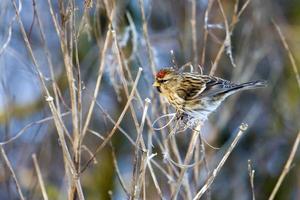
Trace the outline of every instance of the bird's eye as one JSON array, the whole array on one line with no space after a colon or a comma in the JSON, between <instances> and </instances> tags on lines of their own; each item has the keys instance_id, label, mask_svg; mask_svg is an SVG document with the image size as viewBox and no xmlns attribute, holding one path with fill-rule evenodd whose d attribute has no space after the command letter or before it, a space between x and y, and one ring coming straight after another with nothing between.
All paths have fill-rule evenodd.
<instances>
[{"instance_id":1,"label":"bird's eye","mask_svg":"<svg viewBox=\"0 0 300 200\"><path fill-rule=\"evenodd\" d=\"M159 83L166 83L170 80L158 80Z\"/></svg>"}]
</instances>

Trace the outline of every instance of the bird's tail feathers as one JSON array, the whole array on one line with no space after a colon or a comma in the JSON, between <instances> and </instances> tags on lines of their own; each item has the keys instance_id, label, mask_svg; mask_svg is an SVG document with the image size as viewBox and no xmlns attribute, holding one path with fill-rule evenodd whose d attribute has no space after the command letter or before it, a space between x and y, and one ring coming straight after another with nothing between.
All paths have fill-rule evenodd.
<instances>
[{"instance_id":1,"label":"bird's tail feathers","mask_svg":"<svg viewBox=\"0 0 300 200\"><path fill-rule=\"evenodd\" d=\"M267 81L260 80L256 81L253 81L244 83L239 86L242 86L241 89L249 89L262 88L267 86Z\"/></svg>"},{"instance_id":2,"label":"bird's tail feathers","mask_svg":"<svg viewBox=\"0 0 300 200\"><path fill-rule=\"evenodd\" d=\"M267 82L266 81L262 81L258 80L260 81L255 81L247 82L242 84L236 85L236 86L229 89L220 93L218 93L218 95L222 94L226 94L224 96L225 98L235 93L240 91L253 89L266 87L267 86Z\"/></svg>"}]
</instances>

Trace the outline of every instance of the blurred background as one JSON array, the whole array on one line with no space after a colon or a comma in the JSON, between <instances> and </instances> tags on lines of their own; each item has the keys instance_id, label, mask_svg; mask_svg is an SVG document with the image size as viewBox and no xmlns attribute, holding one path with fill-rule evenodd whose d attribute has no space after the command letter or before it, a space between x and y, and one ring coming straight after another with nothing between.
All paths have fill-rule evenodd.
<instances>
[{"instance_id":1,"label":"blurred background","mask_svg":"<svg viewBox=\"0 0 300 200\"><path fill-rule=\"evenodd\" d=\"M83 167L102 142L99 135L104 137L110 133L114 125L111 120L117 121L127 101L139 68L143 69L132 103L121 122L120 127L135 142L137 135L136 121L140 124L145 106L144 98L151 99L143 134L146 145L151 134L153 144L152 153L158 153L153 159L158 165L153 167L159 185L165 199L171 199L171 182L157 166L173 171L174 180L180 168L165 161L162 145L165 141L170 127L162 130L152 130L152 122L160 116L174 112L152 87L155 72L162 68L176 65L181 66L190 62L198 72L200 64L204 74L210 74L212 67L215 76L238 82L244 82L252 80L268 80L268 88L240 93L227 99L221 107L212 115L202 128L201 135L206 142L220 149L215 149L205 144L207 167L212 171L217 165L236 134L241 123L248 123L248 129L231 154L212 185L210 195L205 195L202 199L252 199L251 187L248 172L248 159L255 171L254 182L254 191L257 199L267 199L274 187L288 157L300 127L300 93L291 62L273 23L279 25L298 64L300 56L300 1L269 0L265 1L255 0L246 1L206 0L116 0L112 1L92 0L79 1L75 0L23 1L14 1L20 12L18 18L12 0L1 0L0 5L0 141L15 172L24 196L28 199L43 199L31 154L36 154L49 199L68 199L68 180L65 169L61 146L41 84L38 74L22 35L18 19L23 23L26 34L47 87L53 93L53 81L57 84L60 110L66 114L62 118L66 128L72 136L74 130L72 126L70 94L61 42L53 22L54 17L65 35L69 57L72 63L77 90L81 95L80 115L82 120L79 124L84 124L89 107L92 103L99 67L103 61L104 69L96 105L87 132L82 142L81 166ZM85 199L128 199L119 181L114 162L116 161L121 175L130 192L135 161L135 149L129 139L118 129L104 149L95 154L96 158L80 176ZM298 150L291 169L277 194L276 199L300 199L300 156ZM2 153L0 161L0 199L19 199L15 184ZM194 170L188 169L186 173L192 184L191 189L193 197L201 187L208 176L204 167L200 166L199 179L195 181L191 175ZM192 133L188 130L175 136L180 156L184 159ZM146 174L146 199L160 199L148 168ZM102 55L107 31L114 30L119 48L115 47L114 38L109 42L106 53ZM182 187L177 199L186 199ZM145 22L142 16L140 3L143 4ZM51 16L49 1L55 13ZM2 143L19 135L12 142ZM72 142L67 141L68 147L72 150Z\"/></svg>"}]
</instances>

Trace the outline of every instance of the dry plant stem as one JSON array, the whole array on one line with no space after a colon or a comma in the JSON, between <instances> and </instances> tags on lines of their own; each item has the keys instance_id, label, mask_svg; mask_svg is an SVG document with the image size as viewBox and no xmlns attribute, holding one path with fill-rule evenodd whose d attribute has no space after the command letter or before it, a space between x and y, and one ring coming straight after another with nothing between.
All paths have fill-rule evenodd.
<instances>
[{"instance_id":1,"label":"dry plant stem","mask_svg":"<svg viewBox=\"0 0 300 200\"><path fill-rule=\"evenodd\" d=\"M91 157L93 155L92 151L85 145L81 145L81 146L82 151L86 151ZM94 159L94 164L97 164L98 163L96 159Z\"/></svg>"},{"instance_id":2,"label":"dry plant stem","mask_svg":"<svg viewBox=\"0 0 300 200\"><path fill-rule=\"evenodd\" d=\"M152 160L149 160L152 162L147 164L150 171L152 177L156 188L160 196L162 193L160 189L159 190L158 182L156 179L154 172L154 171L151 164L152 163L166 176L168 180L173 181L175 181L174 180L171 175L168 174L156 161ZM149 155L151 155L152 149L152 133L151 135L152 129L150 132L149 130L148 145L148 149L147 151ZM116 123L108 113L106 112L105 111L100 104L96 101L97 106L98 106L107 118L115 125ZM125 131L119 125L118 127L119 131L125 135L130 142L132 144L136 147L134 148L138 148L135 143ZM142 148L145 149L145 147L142 142ZM128 191L128 196L130 196L129 193ZM94 134L97 135L99 134ZM140 150L142 150L141 148Z\"/></svg>"},{"instance_id":3,"label":"dry plant stem","mask_svg":"<svg viewBox=\"0 0 300 200\"><path fill-rule=\"evenodd\" d=\"M144 179L145 181L144 172L145 174L144 164L143 164L145 161L144 155L142 158L141 155L140 148L139 148L141 144L143 151L146 151L142 134L144 127L146 117L150 101L151 100L147 99L145 101L145 107L143 113L142 118L139 129L137 135L136 143L135 147L135 154L133 172L132 184L132 188L131 199L139 199L140 197L140 192L142 185L140 182L140 179ZM145 153L143 152L142 152L143 154Z\"/></svg>"},{"instance_id":4,"label":"dry plant stem","mask_svg":"<svg viewBox=\"0 0 300 200\"><path fill-rule=\"evenodd\" d=\"M276 23L276 21L275 23L273 19L272 22L276 29L279 35L284 47L285 48L287 52L292 65L293 70L295 74L299 89L300 89L300 79L299 72L297 67L296 62L292 53L288 45L285 37L282 32L280 28Z\"/></svg>"},{"instance_id":5,"label":"dry plant stem","mask_svg":"<svg viewBox=\"0 0 300 200\"><path fill-rule=\"evenodd\" d=\"M118 179L119 179L121 186L129 199L130 194L122 177L119 169L117 160L114 147L113 146L111 140L110 142L110 146L112 151L112 155L114 167L116 171ZM95 135L103 141L104 139L106 139L97 132L89 129L86 131L88 131ZM88 151L91 157L93 156L93 153L87 148ZM95 160L94 164L97 164L97 161ZM85 145L82 145L82 147L85 147Z\"/></svg>"},{"instance_id":6,"label":"dry plant stem","mask_svg":"<svg viewBox=\"0 0 300 200\"><path fill-rule=\"evenodd\" d=\"M299 131L288 159L274 188L269 198L269 200L273 200L275 197L283 181L290 169L293 160L299 145L300 139L300 133ZM288 53L289 58L292 64L293 70L295 74L298 85L299 90L300 88L300 79L298 69L293 55L292 54L284 36L279 26L273 21L272 21L276 29L285 48Z\"/></svg>"},{"instance_id":7,"label":"dry plant stem","mask_svg":"<svg viewBox=\"0 0 300 200\"><path fill-rule=\"evenodd\" d=\"M129 93L127 87L127 82L124 77L125 77L125 75L123 69L124 68L125 68L128 74L128 76L131 82L133 82L131 74L127 64L122 61L126 59L124 59L122 54L121 49L119 46L115 32L113 32L114 39L115 41L115 45L117 49L118 53L117 55L121 73L120 77L122 81L123 86L127 97L128 99ZM148 166L152 177L156 188L160 196L163 196L160 194L162 194L157 181L154 173L152 169L151 162ZM136 114L132 104L130 104L131 113L136 127L138 133L138 124ZM136 90L136 94L141 105L143 105L141 97L138 91L139 90ZM148 126L151 127L152 123L148 115L146 115L146 118ZM142 148L146 148L145 147L142 140ZM151 151L147 153L149 154L147 155L151 155ZM162 150L163 151L164 151L163 147Z\"/></svg>"},{"instance_id":8,"label":"dry plant stem","mask_svg":"<svg viewBox=\"0 0 300 200\"><path fill-rule=\"evenodd\" d=\"M10 171L11 174L16 186L16 188L18 192L19 196L21 200L25 200L25 199L22 192L20 185L18 181L15 173L10 162L2 145L0 145L1 153L5 162L7 166Z\"/></svg>"},{"instance_id":9,"label":"dry plant stem","mask_svg":"<svg viewBox=\"0 0 300 200\"><path fill-rule=\"evenodd\" d=\"M233 10L234 14L232 20L233 21L235 21L236 18L234 17L236 17L238 12L239 0L235 0L234 8L234 12ZM245 4L244 3L244 5L245 5Z\"/></svg>"},{"instance_id":10,"label":"dry plant stem","mask_svg":"<svg viewBox=\"0 0 300 200\"><path fill-rule=\"evenodd\" d=\"M222 14L222 16L224 20L226 36L224 43L224 46L226 50L226 54L229 56L231 63L234 66L232 67L236 67L236 65L233 59L232 51L231 40L231 36L232 32L233 31L229 30L229 26L228 22L223 6L221 2L221 0L217 0ZM235 17L235 12L234 15Z\"/></svg>"},{"instance_id":11,"label":"dry plant stem","mask_svg":"<svg viewBox=\"0 0 300 200\"><path fill-rule=\"evenodd\" d=\"M65 27L60 28L56 19L50 0L48 0L48 4L50 9L50 13L60 42L62 52L64 61L69 88L71 104L72 121L73 133L74 138L73 141L73 148L75 156L75 165L73 162L73 165L76 171L76 174L79 172L79 167L80 161L79 163L80 157L79 159L80 151L80 138L78 124L79 126L79 119L77 99L76 92L75 80L73 72L73 67L71 55L72 55L72 47L73 41L69 42L70 44L71 42L71 52L69 53L67 41L67 36L68 34ZM79 196L79 198L83 198L83 195L81 187L79 191L78 192ZM71 14L71 20L74 12L74 10L72 10ZM72 31L72 19L71 21L71 33ZM75 191L71 185L71 191ZM76 175L75 175L75 179L78 179L77 175ZM74 184L78 184L78 180L74 182L77 182L77 183ZM74 176L74 173L70 172L73 174ZM73 183L70 184L73 185Z\"/></svg>"},{"instance_id":12,"label":"dry plant stem","mask_svg":"<svg viewBox=\"0 0 300 200\"><path fill-rule=\"evenodd\" d=\"M127 11L126 14L126 16L128 20L130 28L132 32L132 44L133 42L132 52L137 52L137 48L138 42L137 43L138 38L137 34L136 27L132 18L130 12ZM135 53L131 54L129 58L125 60L127 61L126 62L130 61L134 59L134 54Z\"/></svg>"},{"instance_id":13,"label":"dry plant stem","mask_svg":"<svg viewBox=\"0 0 300 200\"><path fill-rule=\"evenodd\" d=\"M223 166L232 151L235 147L237 143L243 135L243 133L247 130L248 126L247 124L241 124L239 128L239 133L238 131L237 135L229 147L219 163L217 167L213 170L212 174L206 181L204 185L199 191L193 199L194 200L200 199L204 193L208 190Z\"/></svg>"},{"instance_id":14,"label":"dry plant stem","mask_svg":"<svg viewBox=\"0 0 300 200\"><path fill-rule=\"evenodd\" d=\"M200 132L201 127L201 123L198 123L194 131L188 148L184 162L184 165L189 165L190 162L193 156L193 154ZM171 199L177 199L177 196L180 190L181 185L183 181L187 181L188 180L183 180L186 174L186 172L188 168L186 167L182 169L177 180L175 191L172 195ZM185 188L187 194L187 198L190 199L192 198L190 189L187 184L187 186L183 188Z\"/></svg>"},{"instance_id":15,"label":"dry plant stem","mask_svg":"<svg viewBox=\"0 0 300 200\"><path fill-rule=\"evenodd\" d=\"M233 30L229 31L228 28L228 22L221 3L220 0L217 0L223 17L226 29L226 37L221 46L214 61L213 65L210 71L209 75L213 76L217 68L219 62L226 46L227 45L232 45L227 43L230 42L230 39L232 31Z\"/></svg>"},{"instance_id":16,"label":"dry plant stem","mask_svg":"<svg viewBox=\"0 0 300 200\"><path fill-rule=\"evenodd\" d=\"M162 200L163 198L162 193L160 188L155 174L151 164L152 150L152 135L149 131L148 140L148 149L146 153L146 148L144 142L142 138L142 132L141 128L138 132L137 141L135 147L136 147L136 151L135 168L134 172L135 171L133 179L133 195L131 195L131 198L135 198L133 199L139 198L140 188L142 185L143 187L143 195L145 198L146 194L146 188L145 177L146 167L148 166L150 173L154 183L156 189ZM145 120L148 119L146 114L148 109L149 103L151 103L150 99L146 99L145 102L144 112L143 113L141 126L143 125L144 127ZM138 172L137 167L137 163L139 154L140 147L139 149L139 144L140 144L143 149L143 155L141 159L140 165L140 169ZM139 179L134 178L138 176L137 172L140 174L138 178ZM156 163L159 166L155 161L152 162Z\"/></svg>"},{"instance_id":17,"label":"dry plant stem","mask_svg":"<svg viewBox=\"0 0 300 200\"><path fill-rule=\"evenodd\" d=\"M115 7L114 9L115 4L115 0L105 0L103 1L105 6L105 7L107 15L107 16L109 19L112 24L113 22L113 18L115 14Z\"/></svg>"},{"instance_id":18,"label":"dry plant stem","mask_svg":"<svg viewBox=\"0 0 300 200\"><path fill-rule=\"evenodd\" d=\"M29 54L32 60L35 67L36 67L36 71L40 80L41 85L44 92L47 96L45 97L48 98L47 102L52 102L52 97L51 97L49 92L46 86L46 84L44 80L44 78L38 65L37 66L37 62L33 54L33 52L27 36L22 22L19 15L19 11L17 8L15 0L12 1L12 2L16 12L17 20L19 24L21 33L23 37L25 44L29 52Z\"/></svg>"},{"instance_id":19,"label":"dry plant stem","mask_svg":"<svg viewBox=\"0 0 300 200\"><path fill-rule=\"evenodd\" d=\"M80 124L79 120L79 116L77 98L77 94L76 81L73 70L73 42L74 28L73 30L74 16L74 0L69 0L67 8L70 14L66 22L66 26L63 30L61 35L59 35L61 48L68 82L70 97L71 105L72 119L73 141L73 153L74 165L76 173L80 172L80 156L81 148L79 124ZM71 187L69 190L69 199L75 199L76 197L77 190L74 182L71 182Z\"/></svg>"},{"instance_id":20,"label":"dry plant stem","mask_svg":"<svg viewBox=\"0 0 300 200\"><path fill-rule=\"evenodd\" d=\"M148 153L147 157L148 155L147 163L150 173L151 176L153 180L154 184L155 187L157 191L159 196L160 196L160 199L164 199L163 196L163 194L159 186L159 183L158 182L151 163L152 162L158 166L160 166L149 157L153 154L149 154L149 151ZM148 152L149 150L149 145L148 147ZM152 148L151 146L150 148Z\"/></svg>"},{"instance_id":21,"label":"dry plant stem","mask_svg":"<svg viewBox=\"0 0 300 200\"><path fill-rule=\"evenodd\" d=\"M44 119L33 122L30 123L25 126L19 131L15 135L15 136L5 141L1 142L0 141L0 145L5 145L12 142L21 136L26 130L35 125L37 125L50 121L54 119L55 118L51 116L51 117L44 118ZM64 112L61 116L61 117L65 116L69 114L69 112L65 113Z\"/></svg>"},{"instance_id":22,"label":"dry plant stem","mask_svg":"<svg viewBox=\"0 0 300 200\"><path fill-rule=\"evenodd\" d=\"M204 23L204 31L203 46L201 58L201 66L203 67L205 63L206 49L208 34L208 24L209 14L213 4L214 0L208 0L208 4L207 8L205 12Z\"/></svg>"},{"instance_id":23,"label":"dry plant stem","mask_svg":"<svg viewBox=\"0 0 300 200\"><path fill-rule=\"evenodd\" d=\"M13 5L15 9L17 17L17 20L19 24L21 33L25 43L27 49L34 65L37 73L40 80L41 87L43 91L46 96L46 101L47 101L50 108L52 114L54 118L54 122L57 129L63 152L63 155L65 159L66 163L69 168L70 169L66 169L66 171L70 170L71 174L69 178L73 181L75 182L77 191L78 191L78 196L80 200L84 199L84 198L79 178L76 172L75 167L68 148L65 139L64 134L63 123L59 113L58 112L53 102L53 98L52 98L44 80L44 78L39 66L33 53L32 49L25 31L25 29L19 15L19 12L17 8L15 0L12 0ZM51 3L48 1L50 8L51 14L53 14Z\"/></svg>"},{"instance_id":24,"label":"dry plant stem","mask_svg":"<svg viewBox=\"0 0 300 200\"><path fill-rule=\"evenodd\" d=\"M124 88L125 93L128 99L129 95L128 86L126 79L125 81L125 74L123 69L124 67L126 71L130 81L132 85L134 81L133 81L130 70L126 62L123 62L123 60L125 60L124 56L123 56L121 48L119 46L117 39L116 34L114 34L115 43L117 48L118 53L117 55L121 73L120 76L121 81ZM133 118L136 129L138 131L139 128L135 110L134 109L132 104L130 105L131 113L131 114ZM138 101L139 102L142 107L143 105L143 101L140 94L138 90L136 90L136 94ZM150 117L147 115L146 117L147 123L149 127L153 127L151 125L152 123Z\"/></svg>"},{"instance_id":25,"label":"dry plant stem","mask_svg":"<svg viewBox=\"0 0 300 200\"><path fill-rule=\"evenodd\" d=\"M238 13L234 13L232 19L233 19L229 26L228 30L229 34L230 35L231 35L235 27L235 26L239 20L240 17L250 2L250 0L247 0L243 5L241 9ZM226 46L226 37L222 44L219 50L211 68L209 75L214 75L215 72L217 68L219 62ZM226 18L225 25L227 20L226 16L224 17L224 11L222 7L222 4L219 4L221 11L223 10L222 15L224 19L225 20ZM227 37L227 32L226 35ZM227 23L228 25L228 22Z\"/></svg>"},{"instance_id":26,"label":"dry plant stem","mask_svg":"<svg viewBox=\"0 0 300 200\"><path fill-rule=\"evenodd\" d=\"M151 165L153 163L155 167L156 165L157 169L159 169L166 178L167 178L168 182L174 182L175 181L172 175L168 174L168 172L160 165L152 159L151 161Z\"/></svg>"},{"instance_id":27,"label":"dry plant stem","mask_svg":"<svg viewBox=\"0 0 300 200\"><path fill-rule=\"evenodd\" d=\"M125 76L123 68L125 68L126 71L130 81L132 85L134 81L133 81L130 70L126 62L123 62L123 60L126 60L123 55L122 52L121 48L119 46L116 35L114 34L115 43L117 48L118 53L117 55L121 73L120 77L124 88L125 93L128 99L129 93L126 79L125 81ZM136 113L134 109L132 104L130 105L131 113L131 114L133 118L136 129L138 131L139 128L137 120ZM139 102L142 107L143 105L143 101L140 94L138 90L136 90L136 95ZM152 127L152 123L150 118L147 114L146 118L147 124L150 128ZM164 150L161 145L160 148L161 148L163 152ZM151 131L153 131L152 129Z\"/></svg>"},{"instance_id":28,"label":"dry plant stem","mask_svg":"<svg viewBox=\"0 0 300 200\"><path fill-rule=\"evenodd\" d=\"M244 11L247 7L251 0L247 0L243 5L239 12L238 13L236 19L237 20L232 22L234 23L238 23L237 22Z\"/></svg>"},{"instance_id":29,"label":"dry plant stem","mask_svg":"<svg viewBox=\"0 0 300 200\"><path fill-rule=\"evenodd\" d=\"M192 0L192 10L191 14L192 12L191 21L192 35L192 39L193 55L193 66L198 66L198 56L197 39L197 33L196 24L197 26L196 15L197 14L196 11L197 6L196 4L196 0Z\"/></svg>"},{"instance_id":30,"label":"dry plant stem","mask_svg":"<svg viewBox=\"0 0 300 200\"><path fill-rule=\"evenodd\" d=\"M51 77L52 86L54 93L56 103L56 107L59 113L60 113L59 97L56 85L55 77L54 72L53 64L51 59L51 55L47 44L45 34L44 29L41 22L39 12L37 8L36 9L36 4L35 0L33 0L33 7L36 14L37 22L39 29L42 41L43 48L46 56L49 67L49 69Z\"/></svg>"},{"instance_id":31,"label":"dry plant stem","mask_svg":"<svg viewBox=\"0 0 300 200\"><path fill-rule=\"evenodd\" d=\"M89 159L86 164L81 171L82 173L88 167L90 163L95 157L98 152L103 149L110 140L111 138L114 134L118 128L124 116L125 115L128 108L135 93L136 88L142 71L142 68L139 68L139 70L137 74L136 79L132 88L130 95L122 112L112 130L102 143L102 144L98 146L92 158Z\"/></svg>"},{"instance_id":32,"label":"dry plant stem","mask_svg":"<svg viewBox=\"0 0 300 200\"><path fill-rule=\"evenodd\" d=\"M209 170L208 163L206 157L205 148L202 137L200 134L200 145L202 153L204 165L208 175L210 172L210 168Z\"/></svg>"},{"instance_id":33,"label":"dry plant stem","mask_svg":"<svg viewBox=\"0 0 300 200\"><path fill-rule=\"evenodd\" d=\"M60 34L58 32L58 36L60 40L61 49L63 56L64 64L66 72L68 82L70 97L71 103L72 123L74 142L75 163L76 170L78 167L78 159L76 149L81 149L77 146L81 144L79 143L79 131L78 126L79 122L78 113L76 89L74 73L73 72L73 68L72 59L71 57L73 48L72 47L73 41L69 42L71 46L70 51L68 48L67 36L68 34L67 29L62 29L65 31ZM72 16L75 10L71 10L71 19L70 26L72 26Z\"/></svg>"},{"instance_id":34,"label":"dry plant stem","mask_svg":"<svg viewBox=\"0 0 300 200\"><path fill-rule=\"evenodd\" d=\"M128 100L129 94L129 93L127 85L127 81L125 79L125 75L123 70L124 66L124 64L122 60L121 51L118 43L116 33L114 29L112 32L112 34L114 39L116 50L117 48L117 55L119 67L120 74L120 78L122 82L123 88ZM130 107L130 109L134 124L138 133L139 129L138 120L133 106L131 102ZM135 93L138 93L138 89L137 92Z\"/></svg>"},{"instance_id":35,"label":"dry plant stem","mask_svg":"<svg viewBox=\"0 0 300 200\"><path fill-rule=\"evenodd\" d=\"M36 156L36 154L33 154L32 157L34 165L37 175L40 187L41 187L41 189L43 197L44 200L48 200L48 196L46 191L45 186L42 175L40 169Z\"/></svg>"},{"instance_id":36,"label":"dry plant stem","mask_svg":"<svg viewBox=\"0 0 300 200\"><path fill-rule=\"evenodd\" d=\"M77 76L76 74L77 81L76 88L74 88L77 95L76 97L77 101L77 125L78 131L74 133L74 144L73 146L75 154L75 162L77 165L77 169L78 173L80 171L81 161L81 148L82 150L80 138L81 140L80 133L81 135L82 125L82 83L81 76L79 59L78 50L78 38L76 32L76 21L75 10L76 4L75 0L71 1L72 12L71 19L70 23L71 31L70 43L72 48L71 49L70 55L73 60L72 55L75 55L75 63L77 71ZM75 51L72 49L75 48ZM75 82L76 78L74 81Z\"/></svg>"},{"instance_id":37,"label":"dry plant stem","mask_svg":"<svg viewBox=\"0 0 300 200\"><path fill-rule=\"evenodd\" d=\"M194 183L197 187L199 174L201 163L200 163L196 165L195 166L193 169L194 175L193 173L194 177ZM195 147L195 151L194 156L195 163L198 163L199 162L201 158L200 157L200 149L201 147L199 143L197 143ZM199 139L200 141L201 135L201 134L200 132Z\"/></svg>"},{"instance_id":38,"label":"dry plant stem","mask_svg":"<svg viewBox=\"0 0 300 200\"><path fill-rule=\"evenodd\" d=\"M169 149L171 149L176 157L178 163L182 164L182 160L180 156L178 148L175 137L171 137L169 141L169 134L163 134L163 147L161 147L162 151L162 152L166 152L169 157L170 155ZM169 173L171 177L175 177L178 176L179 173L177 169L171 164L167 164L168 175ZM173 184L169 184L170 192L172 195L175 191L175 187L177 186ZM170 133L173 130L169 130ZM173 180L172 182L174 182Z\"/></svg>"},{"instance_id":39,"label":"dry plant stem","mask_svg":"<svg viewBox=\"0 0 300 200\"><path fill-rule=\"evenodd\" d=\"M110 141L110 145L112 150L112 155L114 167L118 178L122 188L123 188L124 191L127 196L128 199L130 197L130 193L126 187L125 181L124 181L122 177L119 169L117 160L114 147L113 146L111 142Z\"/></svg>"},{"instance_id":40,"label":"dry plant stem","mask_svg":"<svg viewBox=\"0 0 300 200\"><path fill-rule=\"evenodd\" d=\"M156 73L155 66L154 58L150 43L149 38L147 24L145 15L144 6L144 0L138 0L142 16L143 28L143 33L146 43L147 50L148 56L150 62L150 66L152 71L153 76L155 76L155 71Z\"/></svg>"},{"instance_id":41,"label":"dry plant stem","mask_svg":"<svg viewBox=\"0 0 300 200\"><path fill-rule=\"evenodd\" d=\"M273 200L275 197L284 179L289 172L291 168L292 163L293 161L298 148L300 140L300 130L297 135L297 137L293 145L291 152L287 161L284 167L276 184L269 198L269 200Z\"/></svg>"},{"instance_id":42,"label":"dry plant stem","mask_svg":"<svg viewBox=\"0 0 300 200\"><path fill-rule=\"evenodd\" d=\"M251 160L248 160L248 172L250 180L251 190L252 196L252 200L255 200L255 196L254 183L254 178L255 170L253 170L251 164Z\"/></svg>"},{"instance_id":43,"label":"dry plant stem","mask_svg":"<svg viewBox=\"0 0 300 200\"><path fill-rule=\"evenodd\" d=\"M109 29L106 34L106 37L103 48L102 47L101 57L101 61L99 67L98 75L96 83L92 101L87 114L85 123L84 124L81 136L82 136L81 141L82 141L88 128L91 118L93 112L96 99L97 98L100 86L104 71L105 63L105 56L109 45L112 39L112 34L110 29ZM110 25L109 26L110 28Z\"/></svg>"},{"instance_id":44,"label":"dry plant stem","mask_svg":"<svg viewBox=\"0 0 300 200\"><path fill-rule=\"evenodd\" d=\"M199 140L200 144L199 146L200 150L203 163L207 176L210 174L210 170L208 166L208 162L207 161L205 148L203 140L201 133L201 131L199 135ZM200 170L198 166L197 168L197 164L194 169L196 169L194 175L195 180L196 184L197 187L198 185L197 179L199 178L200 171L199 173ZM207 192L207 199L210 200L211 198L211 189L209 188ZM195 163L197 163L198 159L195 159Z\"/></svg>"},{"instance_id":45,"label":"dry plant stem","mask_svg":"<svg viewBox=\"0 0 300 200\"><path fill-rule=\"evenodd\" d=\"M151 129L148 133L148 137L147 152L147 164L152 178L156 189L161 199L164 199L163 196L162 192L160 188L155 174L152 166L151 161L154 161L150 158L152 155L152 147L153 145L152 140L152 135L153 137L152 133L153 133ZM150 99L147 100L150 102Z\"/></svg>"},{"instance_id":46,"label":"dry plant stem","mask_svg":"<svg viewBox=\"0 0 300 200\"><path fill-rule=\"evenodd\" d=\"M195 155L194 154L195 159L195 163L198 163L198 162L201 158L203 161L204 166L207 173L208 175L209 173L209 171L208 166L206 161L205 148L201 134L201 130L200 132L199 137L199 143L196 144ZM200 164L195 166L194 169L194 180L197 186L198 182L197 179L199 178L200 170L199 166L203 163L200 163Z\"/></svg>"},{"instance_id":47,"label":"dry plant stem","mask_svg":"<svg viewBox=\"0 0 300 200\"><path fill-rule=\"evenodd\" d=\"M182 164L182 160L180 155L177 143L175 137L172 137L170 141L170 146L173 151L173 152L176 157L177 161L181 164Z\"/></svg>"},{"instance_id":48,"label":"dry plant stem","mask_svg":"<svg viewBox=\"0 0 300 200\"><path fill-rule=\"evenodd\" d=\"M97 101L96 100L96 104L103 113L114 126L116 125L116 123L112 118ZM119 126L117 127L122 134L128 139L131 144L135 146L135 142L133 140L129 135L122 127Z\"/></svg>"},{"instance_id":49,"label":"dry plant stem","mask_svg":"<svg viewBox=\"0 0 300 200\"><path fill-rule=\"evenodd\" d=\"M144 192L143 196L147 195L146 194L145 189L145 175L147 163L147 154L146 152L142 152L141 159L140 157L140 162L139 166L140 166L138 170L138 178L134 186L134 192L132 197L131 195L131 199L137 200L141 199L141 187L143 187L143 192Z\"/></svg>"},{"instance_id":50,"label":"dry plant stem","mask_svg":"<svg viewBox=\"0 0 300 200\"><path fill-rule=\"evenodd\" d=\"M0 52L0 57L1 55L5 50L8 46L10 42L12 34L12 22L14 21L14 17L13 20L12 19L8 28L8 35L6 40L2 46L1 45Z\"/></svg>"},{"instance_id":51,"label":"dry plant stem","mask_svg":"<svg viewBox=\"0 0 300 200\"><path fill-rule=\"evenodd\" d=\"M157 191L159 196L160 196L161 199L165 199L163 197L163 194L159 186L159 183L158 182L155 174L151 163L153 161L151 160L147 160L147 164L152 178L153 179L154 185ZM154 161L153 163L155 163ZM149 158L149 155L148 156Z\"/></svg>"},{"instance_id":52,"label":"dry plant stem","mask_svg":"<svg viewBox=\"0 0 300 200\"><path fill-rule=\"evenodd\" d=\"M7 29L8 31L6 32L8 32L6 41L3 44L0 49L0 57L1 55L5 50L8 46L11 40L12 32L12 27L13 23L16 19L16 15L14 15L14 16L10 22L8 27ZM19 12L21 12L21 10L22 6L21 1L19 1Z\"/></svg>"}]
</instances>

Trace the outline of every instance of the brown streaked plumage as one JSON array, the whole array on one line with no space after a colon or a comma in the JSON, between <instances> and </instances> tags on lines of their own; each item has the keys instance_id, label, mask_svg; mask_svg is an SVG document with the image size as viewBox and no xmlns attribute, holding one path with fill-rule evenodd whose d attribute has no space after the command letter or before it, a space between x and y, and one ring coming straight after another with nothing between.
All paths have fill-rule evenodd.
<instances>
[{"instance_id":1,"label":"brown streaked plumage","mask_svg":"<svg viewBox=\"0 0 300 200\"><path fill-rule=\"evenodd\" d=\"M178 111L201 120L207 119L208 115L216 109L226 97L230 96L230 95L242 90L253 89L266 86L266 81L253 81L241 84L237 84L214 76L202 75L198 73L178 72L171 68L161 70L156 74L155 81L153 85L162 95L166 97L169 103Z\"/></svg>"}]
</instances>

